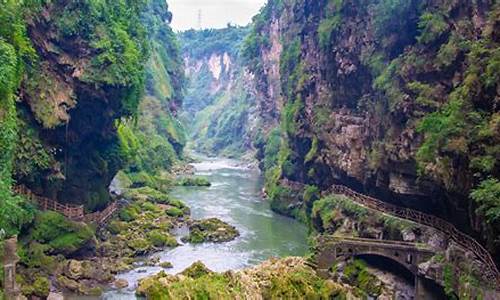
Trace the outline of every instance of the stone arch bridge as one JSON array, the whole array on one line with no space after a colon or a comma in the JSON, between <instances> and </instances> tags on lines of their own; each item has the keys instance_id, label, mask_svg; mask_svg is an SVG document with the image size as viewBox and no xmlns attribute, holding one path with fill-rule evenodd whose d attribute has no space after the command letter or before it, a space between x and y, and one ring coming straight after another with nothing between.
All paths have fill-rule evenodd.
<instances>
[{"instance_id":1,"label":"stone arch bridge","mask_svg":"<svg viewBox=\"0 0 500 300\"><path fill-rule=\"evenodd\" d=\"M419 274L418 269L419 264L428 260L436 253L425 245L421 244L396 241L357 238L339 237L325 235L319 237L315 251L315 259L312 263L321 277L326 278L330 277L330 270L336 261L340 260L344 260L358 256L365 255L382 256L398 263L414 275L415 281L415 299L433 299L432 293L425 288L424 283L424 277ZM440 278L439 274L435 274L435 279Z\"/></svg>"}]
</instances>

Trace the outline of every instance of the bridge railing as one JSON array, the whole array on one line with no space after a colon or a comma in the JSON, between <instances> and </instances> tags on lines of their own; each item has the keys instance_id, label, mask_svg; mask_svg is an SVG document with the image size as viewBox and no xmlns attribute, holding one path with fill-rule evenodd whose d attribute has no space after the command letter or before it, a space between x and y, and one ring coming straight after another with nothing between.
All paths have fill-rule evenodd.
<instances>
[{"instance_id":1,"label":"bridge railing","mask_svg":"<svg viewBox=\"0 0 500 300\"><path fill-rule=\"evenodd\" d=\"M480 263L485 267L482 274L483 278L488 282L496 282L498 287L500 287L500 274L493 259L488 251L474 239L458 230L454 225L440 218L427 214L407 208L400 207L354 191L347 187L342 185L333 185L329 191L336 194L342 194L363 205L369 208L393 215L401 218L410 220L433 228L444 233L448 239L452 240L462 247L469 251L474 255L474 259Z\"/></svg>"}]
</instances>

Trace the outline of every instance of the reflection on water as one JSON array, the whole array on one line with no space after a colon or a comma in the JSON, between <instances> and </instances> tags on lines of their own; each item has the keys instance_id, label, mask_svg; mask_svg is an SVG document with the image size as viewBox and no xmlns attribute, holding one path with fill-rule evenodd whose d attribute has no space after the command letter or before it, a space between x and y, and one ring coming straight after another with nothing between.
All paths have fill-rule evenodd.
<instances>
[{"instance_id":1,"label":"reflection on water","mask_svg":"<svg viewBox=\"0 0 500 300\"><path fill-rule=\"evenodd\" d=\"M292 219L275 214L269 209L269 203L262 199L260 195L262 184L262 179L257 171L239 166L237 161L222 159L212 159L204 158L203 162L194 164L197 174L206 176L212 184L210 188L202 187L176 187L170 195L187 203L191 208L192 218L200 218L217 217L237 227L240 232L241 236L229 243L215 244L210 243L197 245L186 244L164 252L154 254L155 257L160 257L160 261L171 261L175 267L166 271L173 274L178 273L199 259L213 271L225 271L231 269L239 269L256 264L271 257L294 255L304 255L307 249L307 234L305 226ZM129 281L130 285L127 291L109 291L104 295L104 299L136 299L133 292L138 279L154 274L162 270L160 267L142 267L117 276Z\"/></svg>"}]
</instances>

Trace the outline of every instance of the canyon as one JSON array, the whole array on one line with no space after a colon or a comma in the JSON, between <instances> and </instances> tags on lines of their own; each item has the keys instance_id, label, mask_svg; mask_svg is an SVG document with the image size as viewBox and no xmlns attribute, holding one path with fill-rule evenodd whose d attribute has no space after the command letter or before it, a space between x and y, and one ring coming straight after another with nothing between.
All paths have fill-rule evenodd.
<instances>
[{"instance_id":1,"label":"canyon","mask_svg":"<svg viewBox=\"0 0 500 300\"><path fill-rule=\"evenodd\" d=\"M498 299L500 214L500 7L495 1L389 0L269 0L249 25L175 32L170 27L172 15L164 1L53 1L1 2L0 23L0 216L1 239L18 236L19 292L32 299L44 299L51 293L102 295L107 299L134 299L136 291L150 299L174 299L183 293L195 296L204 293L210 298L262 298L285 297L409 299ZM268 231L245 219L238 207L243 206L252 211L248 218L256 221L265 214ZM300 233L289 239L293 252L274 245L272 238L286 243L289 225ZM222 268L215 258L219 252L231 259L231 268ZM204 165L224 158L234 159L222 167L203 169ZM168 259L174 268L161 267L157 258ZM265 243L245 239L259 232ZM130 288L119 288L116 279L125 279ZM215 209L202 213L200 201ZM239 245L246 250L231 252L229 245ZM192 259L200 248L202 265ZM283 270L290 272L290 278L276 276ZM227 294L218 294L216 286L224 287ZM254 258L252 250L267 253ZM78 216L67 213L77 206ZM296 292L291 287L294 280L299 282ZM206 243L204 236L218 243Z\"/></svg>"}]
</instances>

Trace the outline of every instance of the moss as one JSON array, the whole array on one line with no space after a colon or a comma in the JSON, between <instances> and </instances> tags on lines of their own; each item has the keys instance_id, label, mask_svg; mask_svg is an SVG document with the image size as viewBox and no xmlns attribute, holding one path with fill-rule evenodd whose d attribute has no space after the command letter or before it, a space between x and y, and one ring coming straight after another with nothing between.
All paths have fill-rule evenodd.
<instances>
[{"instance_id":1,"label":"moss","mask_svg":"<svg viewBox=\"0 0 500 300\"><path fill-rule=\"evenodd\" d=\"M138 293L152 299L176 299L184 297L194 299L238 299L242 298L263 299L345 299L346 293L343 287L330 281L326 281L318 277L312 269L305 266L295 258L290 258L291 261L277 261L267 262L254 268L235 272L215 273L209 270L201 263L197 262L183 272L182 277L169 275L163 272L152 277L141 280L139 284Z\"/></svg>"},{"instance_id":2,"label":"moss","mask_svg":"<svg viewBox=\"0 0 500 300\"><path fill-rule=\"evenodd\" d=\"M417 38L418 42L425 44L431 43L435 40L441 35L448 30L449 26L445 20L443 14L437 13L425 12L427 13L422 14L418 25L421 32Z\"/></svg>"},{"instance_id":3,"label":"moss","mask_svg":"<svg viewBox=\"0 0 500 300\"><path fill-rule=\"evenodd\" d=\"M165 268L163 269L168 269L173 268L173 264L170 262L167 261L165 262L160 263L160 267Z\"/></svg>"},{"instance_id":4,"label":"moss","mask_svg":"<svg viewBox=\"0 0 500 300\"><path fill-rule=\"evenodd\" d=\"M36 277L36 278L33 284L33 293L35 296L42 297L46 297L49 295L50 289L50 282L48 278L44 277Z\"/></svg>"},{"instance_id":5,"label":"moss","mask_svg":"<svg viewBox=\"0 0 500 300\"><path fill-rule=\"evenodd\" d=\"M121 221L128 222L132 221L138 218L139 215L141 210L139 205L137 203L133 203L124 208L121 209L118 214Z\"/></svg>"},{"instance_id":6,"label":"moss","mask_svg":"<svg viewBox=\"0 0 500 300\"><path fill-rule=\"evenodd\" d=\"M217 243L230 241L235 239L239 234L236 228L218 219L214 218L199 220L193 221L193 223L189 225L190 232L188 236L183 238L183 241L192 243L213 242Z\"/></svg>"},{"instance_id":7,"label":"moss","mask_svg":"<svg viewBox=\"0 0 500 300\"><path fill-rule=\"evenodd\" d=\"M31 233L31 239L40 243L49 245L51 248L51 252L55 253L70 254L88 245L95 237L93 229L82 223L76 223L69 220L60 214L52 211L48 211L39 214L35 220L35 224Z\"/></svg>"},{"instance_id":8,"label":"moss","mask_svg":"<svg viewBox=\"0 0 500 300\"><path fill-rule=\"evenodd\" d=\"M184 213L184 211L176 207L171 207L166 210L166 214L169 216L174 217L179 217L183 215Z\"/></svg>"},{"instance_id":9,"label":"moss","mask_svg":"<svg viewBox=\"0 0 500 300\"><path fill-rule=\"evenodd\" d=\"M143 238L134 238L132 239L127 241L127 246L138 253L147 253L150 249L152 245L153 244L149 241Z\"/></svg>"},{"instance_id":10,"label":"moss","mask_svg":"<svg viewBox=\"0 0 500 300\"><path fill-rule=\"evenodd\" d=\"M318 148L318 138L315 136L314 135L312 142L311 147L309 151L305 157L304 161L305 163L309 162L313 160L317 154Z\"/></svg>"},{"instance_id":11,"label":"moss","mask_svg":"<svg viewBox=\"0 0 500 300\"><path fill-rule=\"evenodd\" d=\"M125 192L124 197L136 201L149 201L155 203L165 204L169 203L170 197L165 193L150 187L142 187L140 188L130 189Z\"/></svg>"},{"instance_id":12,"label":"moss","mask_svg":"<svg viewBox=\"0 0 500 300\"><path fill-rule=\"evenodd\" d=\"M107 228L110 232L110 233L115 234L115 235L125 231L128 229L128 224L125 222L124 222L117 220L113 220L108 223Z\"/></svg>"},{"instance_id":13,"label":"moss","mask_svg":"<svg viewBox=\"0 0 500 300\"><path fill-rule=\"evenodd\" d=\"M365 263L361 260L357 259L352 262L348 263L344 268L343 273L346 277L349 283L359 288L361 293L376 297L380 295L382 291L382 285L378 279L368 271Z\"/></svg>"},{"instance_id":14,"label":"moss","mask_svg":"<svg viewBox=\"0 0 500 300\"><path fill-rule=\"evenodd\" d=\"M454 295L456 280L454 273L455 273L453 266L449 264L445 264L444 268L443 269L443 276L444 288L445 292L449 297L453 297Z\"/></svg>"},{"instance_id":15,"label":"moss","mask_svg":"<svg viewBox=\"0 0 500 300\"><path fill-rule=\"evenodd\" d=\"M156 247L166 247L164 246L170 247L174 247L178 245L178 244L174 237L167 233L165 233L159 230L153 230L149 232L148 231L147 235L149 242L155 246Z\"/></svg>"},{"instance_id":16,"label":"moss","mask_svg":"<svg viewBox=\"0 0 500 300\"><path fill-rule=\"evenodd\" d=\"M342 15L338 12L334 14L334 15L322 20L319 25L317 30L319 38L319 43L322 49L327 49L330 43L330 39L333 32L339 28L342 23Z\"/></svg>"}]
</instances>

